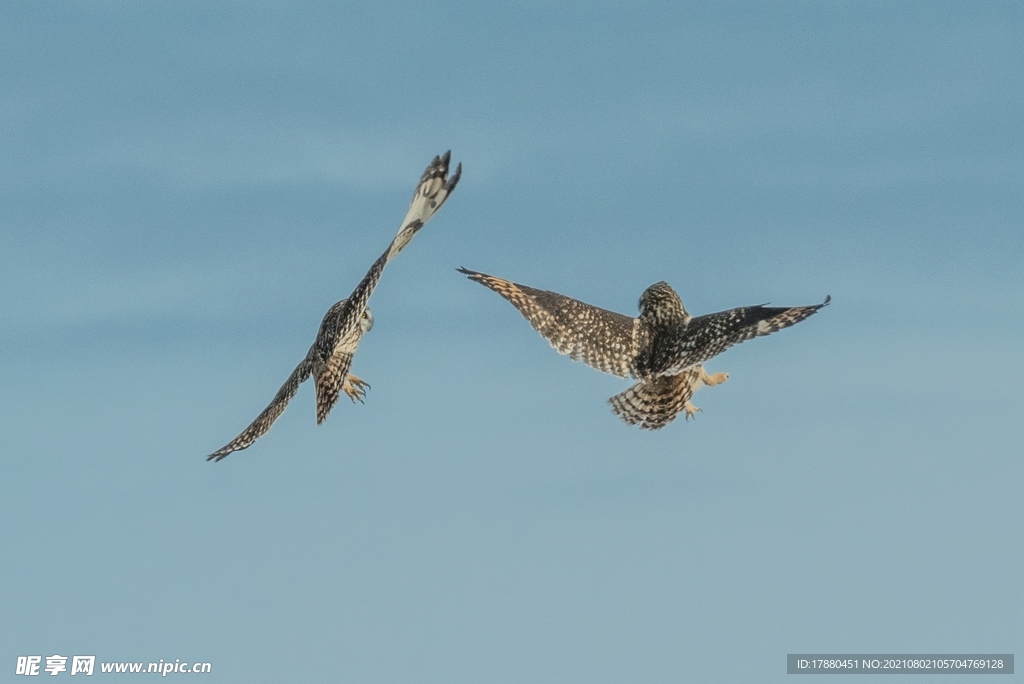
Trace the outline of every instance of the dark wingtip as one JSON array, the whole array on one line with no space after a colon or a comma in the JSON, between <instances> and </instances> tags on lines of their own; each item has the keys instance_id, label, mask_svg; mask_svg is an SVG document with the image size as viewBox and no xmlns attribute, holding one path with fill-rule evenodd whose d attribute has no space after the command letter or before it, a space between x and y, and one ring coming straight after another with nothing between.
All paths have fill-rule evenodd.
<instances>
[{"instance_id":1,"label":"dark wingtip","mask_svg":"<svg viewBox=\"0 0 1024 684\"><path fill-rule=\"evenodd\" d=\"M206 461L208 462L212 460L217 463L228 455L227 453L222 453L218 451L211 454L206 457Z\"/></svg>"},{"instance_id":2,"label":"dark wingtip","mask_svg":"<svg viewBox=\"0 0 1024 684\"><path fill-rule=\"evenodd\" d=\"M443 155L438 158L443 164L446 168L450 161L451 155L451 151L449 148Z\"/></svg>"},{"instance_id":3,"label":"dark wingtip","mask_svg":"<svg viewBox=\"0 0 1024 684\"><path fill-rule=\"evenodd\" d=\"M820 306L823 307L828 306L831 301L831 296L827 295L824 301Z\"/></svg>"},{"instance_id":4,"label":"dark wingtip","mask_svg":"<svg viewBox=\"0 0 1024 684\"><path fill-rule=\"evenodd\" d=\"M456 269L459 273L461 273L470 276L475 275L476 273L464 267L460 267Z\"/></svg>"},{"instance_id":5,"label":"dark wingtip","mask_svg":"<svg viewBox=\"0 0 1024 684\"><path fill-rule=\"evenodd\" d=\"M450 193L456 186L461 178L462 168L461 162L459 162L455 171L449 178L446 182L445 185L446 190Z\"/></svg>"}]
</instances>

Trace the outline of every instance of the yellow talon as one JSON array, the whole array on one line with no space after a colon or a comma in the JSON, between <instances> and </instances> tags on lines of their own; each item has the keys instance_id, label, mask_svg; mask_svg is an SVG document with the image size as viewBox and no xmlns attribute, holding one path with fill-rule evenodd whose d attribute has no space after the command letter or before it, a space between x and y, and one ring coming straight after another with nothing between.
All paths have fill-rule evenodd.
<instances>
[{"instance_id":1,"label":"yellow talon","mask_svg":"<svg viewBox=\"0 0 1024 684\"><path fill-rule=\"evenodd\" d=\"M364 401L365 391L370 385L356 376L349 374L343 383L343 391L354 402L358 400L361 404Z\"/></svg>"}]
</instances>

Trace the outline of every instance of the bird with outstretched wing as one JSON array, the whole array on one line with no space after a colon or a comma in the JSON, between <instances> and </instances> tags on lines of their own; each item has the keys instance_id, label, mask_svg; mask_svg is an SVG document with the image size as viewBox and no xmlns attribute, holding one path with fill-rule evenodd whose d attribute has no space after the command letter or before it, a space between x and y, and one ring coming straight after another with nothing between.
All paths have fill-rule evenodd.
<instances>
[{"instance_id":1,"label":"bird with outstretched wing","mask_svg":"<svg viewBox=\"0 0 1024 684\"><path fill-rule=\"evenodd\" d=\"M268 431L305 380L312 376L316 389L316 411L318 425L325 420L342 391L354 401L362 401L367 383L350 372L353 356L363 335L371 329L373 320L368 301L388 262L409 244L413 237L441 207L457 185L461 175L461 163L449 177L450 150L441 156L436 156L422 175L400 229L385 251L372 265L350 296L332 305L323 318L312 346L263 412L231 442L208 456L207 460L219 461L231 453L247 448Z\"/></svg>"},{"instance_id":2,"label":"bird with outstretched wing","mask_svg":"<svg viewBox=\"0 0 1024 684\"><path fill-rule=\"evenodd\" d=\"M645 290L639 301L640 315L635 318L596 307L558 293L533 288L489 275L459 268L468 278L493 290L511 303L556 350L606 373L640 381L609 399L613 411L628 423L646 429L660 429L683 411L688 419L701 410L689 401L701 385L715 386L728 379L728 373L707 374L702 364L731 346L754 337L767 335L800 322L830 303L830 296L819 305L788 307L750 306L694 317L686 311L678 294L665 282L656 283Z\"/></svg>"}]
</instances>

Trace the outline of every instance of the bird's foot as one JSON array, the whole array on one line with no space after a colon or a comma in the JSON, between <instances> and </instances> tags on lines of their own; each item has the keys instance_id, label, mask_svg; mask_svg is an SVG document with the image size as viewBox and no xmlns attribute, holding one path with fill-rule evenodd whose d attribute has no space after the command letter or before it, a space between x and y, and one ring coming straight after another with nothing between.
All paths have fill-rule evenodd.
<instances>
[{"instance_id":1,"label":"bird's foot","mask_svg":"<svg viewBox=\"0 0 1024 684\"><path fill-rule=\"evenodd\" d=\"M729 378L729 374L725 372L720 372L712 375L705 375L703 382L708 386L714 386L725 382Z\"/></svg>"},{"instance_id":2,"label":"bird's foot","mask_svg":"<svg viewBox=\"0 0 1024 684\"><path fill-rule=\"evenodd\" d=\"M350 373L347 375L342 388L345 394L354 402L358 400L361 404L364 401L365 391L370 385L358 377Z\"/></svg>"},{"instance_id":3,"label":"bird's foot","mask_svg":"<svg viewBox=\"0 0 1024 684\"><path fill-rule=\"evenodd\" d=\"M695 416L695 414L703 411L698 407L694 406L691 402L688 401L684 404L683 409L686 414L686 420L689 420L690 418Z\"/></svg>"}]
</instances>

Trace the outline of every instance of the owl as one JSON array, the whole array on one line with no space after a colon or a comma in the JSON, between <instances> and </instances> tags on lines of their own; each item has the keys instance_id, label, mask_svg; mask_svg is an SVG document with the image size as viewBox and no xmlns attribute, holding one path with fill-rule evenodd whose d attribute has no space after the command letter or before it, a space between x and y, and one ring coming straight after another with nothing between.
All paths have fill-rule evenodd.
<instances>
[{"instance_id":1,"label":"owl","mask_svg":"<svg viewBox=\"0 0 1024 684\"><path fill-rule=\"evenodd\" d=\"M350 372L351 363L362 336L372 328L373 320L368 301L387 263L402 250L440 208L456 186L461 176L461 163L449 178L450 150L442 156L436 156L423 173L400 229L384 253L377 259L349 297L332 305L323 318L312 346L263 412L231 442L208 456L207 460L220 461L232 452L247 448L269 430L303 382L312 375L315 384L317 424L323 423L342 391L354 401L362 401L368 384Z\"/></svg>"},{"instance_id":2,"label":"owl","mask_svg":"<svg viewBox=\"0 0 1024 684\"><path fill-rule=\"evenodd\" d=\"M665 282L656 283L645 290L639 300L640 316L635 318L602 309L551 291L539 290L478 272L459 268L468 278L493 290L511 303L556 350L606 373L638 380L633 386L609 399L613 412L629 424L652 430L662 428L685 410L688 419L699 411L689 400L701 385L715 386L729 378L727 373L708 374L702 364L731 346L754 337L767 335L800 322L830 303L830 296L818 305L791 307L748 306L692 318L686 311L678 294Z\"/></svg>"}]
</instances>

